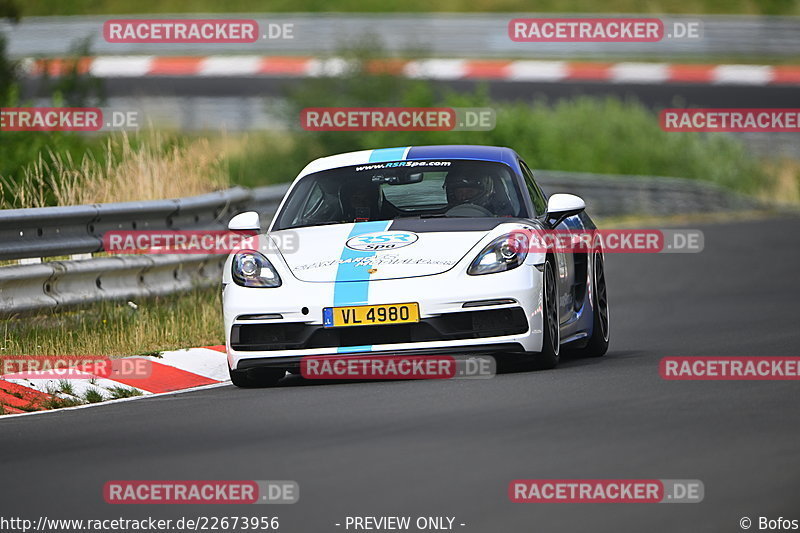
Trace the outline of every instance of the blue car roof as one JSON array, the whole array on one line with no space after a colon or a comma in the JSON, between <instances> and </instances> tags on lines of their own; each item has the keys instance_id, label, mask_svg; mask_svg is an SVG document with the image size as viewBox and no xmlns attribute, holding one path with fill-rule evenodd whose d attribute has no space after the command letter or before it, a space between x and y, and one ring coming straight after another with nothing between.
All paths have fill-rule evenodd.
<instances>
[{"instance_id":1,"label":"blue car roof","mask_svg":"<svg viewBox=\"0 0 800 533\"><path fill-rule=\"evenodd\" d=\"M316 159L308 164L298 175L298 179L308 174L335 168L373 163L407 160L419 160L456 159L501 162L518 172L517 155L512 149L505 147L474 145L436 145L432 146L411 146L366 150L337 154Z\"/></svg>"},{"instance_id":2,"label":"blue car roof","mask_svg":"<svg viewBox=\"0 0 800 533\"><path fill-rule=\"evenodd\" d=\"M434 146L411 146L405 159L410 160L443 159L467 159L500 162L514 166L514 162L516 155L512 149L504 147L473 145L438 145Z\"/></svg>"}]
</instances>

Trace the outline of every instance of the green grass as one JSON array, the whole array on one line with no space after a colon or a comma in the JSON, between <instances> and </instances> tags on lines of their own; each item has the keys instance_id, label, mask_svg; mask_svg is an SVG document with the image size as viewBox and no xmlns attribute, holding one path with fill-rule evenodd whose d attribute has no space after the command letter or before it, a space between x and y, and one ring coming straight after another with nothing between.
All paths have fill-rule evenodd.
<instances>
[{"instance_id":1,"label":"green grass","mask_svg":"<svg viewBox=\"0 0 800 533\"><path fill-rule=\"evenodd\" d=\"M74 389L70 380L60 380L58 384L58 392L72 396L74 396Z\"/></svg>"},{"instance_id":2,"label":"green grass","mask_svg":"<svg viewBox=\"0 0 800 533\"><path fill-rule=\"evenodd\" d=\"M727 134L678 133L661 131L656 113L634 100L583 97L555 102L494 102L483 92L437 94L424 82L384 77L357 76L339 80L309 80L303 90L290 95L291 109L284 118L294 128L288 132L261 131L221 138L209 132L209 142L199 142L196 136L175 134L174 143L192 148L180 151L180 159L154 148L147 149L148 159L140 166L131 158L117 157L123 170L116 172L87 172L78 159L63 159L57 172L41 173L37 179L24 179L17 185L7 182L5 202L0 179L0 208L89 203L185 196L225 187L227 183L251 187L291 181L309 161L325 155L356 150L409 145L446 144L482 144L514 147L534 169L601 173L682 177L712 182L745 194L772 196L778 174L787 172L750 154L741 141ZM306 132L299 129L299 112L303 107L350 106L398 106L490 107L496 111L496 128L490 132ZM9 157L19 167L37 155L34 148ZM148 176L159 176L179 187L161 191L155 178L148 181L140 170L146 167ZM209 155L210 164L197 164L197 149ZM122 179L127 186L113 186ZM42 199L34 198L39 192L47 196ZM5 146L0 142L0 156Z\"/></svg>"},{"instance_id":3,"label":"green grass","mask_svg":"<svg viewBox=\"0 0 800 533\"><path fill-rule=\"evenodd\" d=\"M0 131L0 177L4 178L0 184L0 206L13 206L14 201L12 191L14 185L19 183L23 180L25 169L36 162L40 157L47 158L50 153L59 154L63 157L78 162L87 154L91 157L103 164L104 160L106 136L83 136L72 133L56 132L6 132ZM55 197L48 191L42 191L44 200L53 203Z\"/></svg>"},{"instance_id":4,"label":"green grass","mask_svg":"<svg viewBox=\"0 0 800 533\"><path fill-rule=\"evenodd\" d=\"M229 151L228 162L232 181L247 186L289 181L310 161L321 156L356 150L398 146L441 144L476 144L514 147L533 169L632 175L670 176L708 181L743 193L758 194L775 189L776 173L751 154L738 139L724 133L710 134L662 131L657 113L635 100L583 97L550 102L535 93L519 103L492 101L485 84L470 92L436 91L429 82L388 75L368 75L365 70L369 61L384 56L380 44L370 38L339 54L350 61L351 68L339 78L310 78L287 93L287 104L283 109L284 119L293 129L279 136L274 133L254 133L243 138L244 146ZM302 109L308 107L405 107L489 107L496 111L496 127L489 131L380 132L310 132L300 129L299 116ZM685 103L675 100L671 106L682 107Z\"/></svg>"},{"instance_id":5,"label":"green grass","mask_svg":"<svg viewBox=\"0 0 800 533\"><path fill-rule=\"evenodd\" d=\"M6 320L1 328L0 353L10 355L55 355L128 356L167 350L222 344L224 339L218 292L216 288L138 301L138 311L133 311L125 302L113 303L105 302L74 311L59 314L48 312L22 318Z\"/></svg>"},{"instance_id":6,"label":"green grass","mask_svg":"<svg viewBox=\"0 0 800 533\"><path fill-rule=\"evenodd\" d=\"M32 403L27 404L29 405L22 406L16 407L22 411L27 412L33 412L41 410L39 405L35 405Z\"/></svg>"},{"instance_id":7,"label":"green grass","mask_svg":"<svg viewBox=\"0 0 800 533\"><path fill-rule=\"evenodd\" d=\"M668 133L660 130L657 114L636 101L582 97L550 103L533 93L523 102L498 102L491 99L485 85L472 92L456 93L435 89L428 81L365 73L367 61L386 56L380 42L371 37L335 53L352 61L352 69L339 78L311 78L285 92L286 104L280 110L291 129L287 132L256 132L236 136L146 132L109 143L106 136L91 137L74 134L22 134L0 131L0 192L0 207L88 203L186 196L226 187L231 183L250 187L291 181L310 160L335 153L392 146L438 144L479 144L515 147L534 169L681 177L709 181L743 193L773 197L779 175L789 198L797 197L797 172L787 165L780 168L751 156L740 141L726 134ZM303 108L329 106L491 107L496 111L497 125L491 132L304 132L299 127L299 113ZM169 182L174 188L167 190L158 185ZM91 162L81 158L91 153ZM674 108L684 104L675 100ZM147 350L164 349L157 345Z\"/></svg>"},{"instance_id":8,"label":"green grass","mask_svg":"<svg viewBox=\"0 0 800 533\"><path fill-rule=\"evenodd\" d=\"M549 102L540 98L533 102L493 102L484 87L470 93L437 93L425 82L386 76L367 76L357 70L337 79L312 79L289 95L290 106L284 119L295 129L279 136L274 133L253 133L242 138L243 147L229 153L228 164L233 182L248 186L289 181L310 161L321 156L356 150L398 146L441 144L476 144L514 147L533 169L570 171L606 174L671 176L707 181L747 194L762 194L775 188L776 173L750 154L738 139L726 134L679 133L662 131L657 114L637 101L586 97ZM380 132L307 132L299 129L299 113L305 107L335 107L339 106L488 107L496 111L496 127L490 131Z\"/></svg>"},{"instance_id":9,"label":"green grass","mask_svg":"<svg viewBox=\"0 0 800 533\"><path fill-rule=\"evenodd\" d=\"M75 398L60 398L55 396L44 401L40 404L42 408L46 410L57 409L79 406L84 404L83 400Z\"/></svg>"},{"instance_id":10,"label":"green grass","mask_svg":"<svg viewBox=\"0 0 800 533\"><path fill-rule=\"evenodd\" d=\"M64 380L59 383L58 390L48 390L51 397L36 405L32 404L18 408L26 412L32 412L42 410L52 410L73 407L83 405L104 402L106 398L103 393L95 389L90 389L86 391L82 397L75 397L71 385L68 381ZM105 389L110 395L109 399L116 399L136 397L144 395L140 390L124 387L116 386ZM8 414L4 404L0 403L0 416ZM73 397L65 398L56 396L57 393L68 394Z\"/></svg>"},{"instance_id":11,"label":"green grass","mask_svg":"<svg viewBox=\"0 0 800 533\"><path fill-rule=\"evenodd\" d=\"M20 132L0 132L0 208L17 208L149 200L197 195L230 187L228 171L217 147L207 138L151 129L145 129L134 133L118 132L97 136L64 133L57 135L27 134Z\"/></svg>"},{"instance_id":12,"label":"green grass","mask_svg":"<svg viewBox=\"0 0 800 533\"><path fill-rule=\"evenodd\" d=\"M242 12L246 13L279 12L323 12L327 11L350 12L539 12L580 13L599 12L644 13L752 14L793 15L800 14L797 0L605 0L540 0L536 2L525 0L442 0L435 2L424 0L340 0L334 3L323 0L233 0L222 2L215 0L141 0L134 2L127 0L73 0L69 2L53 2L49 0L27 0L19 3L23 16L37 15L124 14L147 13L199 13Z\"/></svg>"},{"instance_id":13,"label":"green grass","mask_svg":"<svg viewBox=\"0 0 800 533\"><path fill-rule=\"evenodd\" d=\"M71 384L66 380L62 380L59 384L58 388L48 391L51 397L38 404L32 404L18 408L23 411L30 412L42 410L52 410L73 407L83 405L104 402L106 398L103 393L95 389L90 389L86 391L82 397L75 397ZM104 389L111 395L108 399L116 399L136 397L144 395L140 390L119 386ZM8 414L4 405L0 402L0 416ZM65 398L57 396L58 393L67 394L74 397Z\"/></svg>"},{"instance_id":14,"label":"green grass","mask_svg":"<svg viewBox=\"0 0 800 533\"><path fill-rule=\"evenodd\" d=\"M115 386L107 389L111 395L111 399L117 399L134 397L143 395L143 393L137 389L134 389L125 387Z\"/></svg>"},{"instance_id":15,"label":"green grass","mask_svg":"<svg viewBox=\"0 0 800 533\"><path fill-rule=\"evenodd\" d=\"M98 391L94 389L89 389L84 393L84 398L87 403L96 403L103 402L104 398L103 394Z\"/></svg>"}]
</instances>

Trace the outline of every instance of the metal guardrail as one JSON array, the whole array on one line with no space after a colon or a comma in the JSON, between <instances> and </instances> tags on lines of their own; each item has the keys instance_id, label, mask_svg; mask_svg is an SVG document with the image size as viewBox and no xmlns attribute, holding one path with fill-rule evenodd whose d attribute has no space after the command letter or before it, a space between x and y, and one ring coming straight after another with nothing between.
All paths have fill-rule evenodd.
<instances>
[{"instance_id":1,"label":"metal guardrail","mask_svg":"<svg viewBox=\"0 0 800 533\"><path fill-rule=\"evenodd\" d=\"M102 252L102 236L109 230L202 230L225 229L230 218L237 213L248 210L258 210L266 221L275 211L288 186L278 185L249 190L239 187L203 195L170 200L77 206L0 210L0 260L27 259ZM65 309L81 304L105 300L122 300L167 294L219 283L225 256L191 254L171 255L124 255L78 260L63 260L0 267L0 317L44 309Z\"/></svg>"},{"instance_id":2,"label":"metal guardrail","mask_svg":"<svg viewBox=\"0 0 800 533\"><path fill-rule=\"evenodd\" d=\"M89 37L93 38L92 53L102 55L136 54L179 55L195 54L324 55L366 36L376 37L390 54L421 50L432 56L463 57L521 57L536 58L593 57L637 57L726 56L762 57L797 55L800 50L800 17L744 16L659 16L665 23L702 21L703 39L689 40L667 40L651 43L521 43L510 41L507 29L509 20L522 17L607 16L611 15L537 13L407 14L322 14L292 13L270 14L261 13L226 15L193 14L169 15L136 15L135 18L229 18L257 20L263 33L269 24L293 24L293 39L263 39L251 44L122 44L105 42L102 38L103 22L112 17L96 16L64 17L28 17L16 26L0 22L0 31L7 36L11 57L60 56L70 42ZM624 17L657 16L625 14Z\"/></svg>"},{"instance_id":3,"label":"metal guardrail","mask_svg":"<svg viewBox=\"0 0 800 533\"><path fill-rule=\"evenodd\" d=\"M256 210L261 214L263 226L267 225L288 187L284 184L247 190L239 187L215 193L172 200L26 209L0 210L0 260L67 255L101 251L103 232L110 230L178 230L224 229L233 215L246 210ZM63 260L0 267L0 315L6 316L44 309L59 310L90 302L131 299L173 293L200 286L212 286L219 283L225 255L124 255L78 260ZM685 179L636 176L616 176L547 171L537 171L537 179L547 193L568 192L581 195L589 207L590 214L600 217L643 213L668 214L746 209L760 206L756 201L709 184Z\"/></svg>"},{"instance_id":4,"label":"metal guardrail","mask_svg":"<svg viewBox=\"0 0 800 533\"><path fill-rule=\"evenodd\" d=\"M665 215L704 212L716 212L764 208L756 199L741 195L707 182L678 178L625 175L614 175L552 171L536 171L537 181L546 193L562 192L580 195L585 201L592 216L605 217L645 214L658 216Z\"/></svg>"},{"instance_id":5,"label":"metal guardrail","mask_svg":"<svg viewBox=\"0 0 800 533\"><path fill-rule=\"evenodd\" d=\"M224 229L231 212L238 212L253 202L253 192L240 187L236 187L228 190L182 199L26 209L0 210L0 260L55 256L102 251L102 238L105 232L112 230L183 229Z\"/></svg>"},{"instance_id":6,"label":"metal guardrail","mask_svg":"<svg viewBox=\"0 0 800 533\"><path fill-rule=\"evenodd\" d=\"M160 256L133 256L99 257L88 260L70 261L54 261L37 264L0 267L0 314L9 315L45 309L63 309L86 303L107 300L122 300L160 295L183 291L200 286L211 286L218 283L225 257L216 255L164 255Z\"/></svg>"}]
</instances>

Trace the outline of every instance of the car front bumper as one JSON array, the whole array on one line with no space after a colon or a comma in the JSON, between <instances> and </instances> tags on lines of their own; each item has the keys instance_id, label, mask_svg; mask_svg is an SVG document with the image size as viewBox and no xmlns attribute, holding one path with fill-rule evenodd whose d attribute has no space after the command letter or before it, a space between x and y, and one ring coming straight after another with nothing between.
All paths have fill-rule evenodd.
<instances>
[{"instance_id":1,"label":"car front bumper","mask_svg":"<svg viewBox=\"0 0 800 533\"><path fill-rule=\"evenodd\" d=\"M399 355L449 354L509 351L537 352L541 350L542 338L541 272L533 265L525 264L510 271L479 276L468 276L455 269L436 275L375 281L370 281L367 305L415 302L419 304L420 324L379 325L327 328L323 327L323 308L333 306L334 283L304 282L294 279L285 280L281 287L268 289L246 288L230 283L223 288L223 307L229 367L236 369L278 365L281 360L288 368L305 356L341 354ZM269 318L244 319L248 315L273 315ZM509 303L481 305L499 299L509 300Z\"/></svg>"}]
</instances>

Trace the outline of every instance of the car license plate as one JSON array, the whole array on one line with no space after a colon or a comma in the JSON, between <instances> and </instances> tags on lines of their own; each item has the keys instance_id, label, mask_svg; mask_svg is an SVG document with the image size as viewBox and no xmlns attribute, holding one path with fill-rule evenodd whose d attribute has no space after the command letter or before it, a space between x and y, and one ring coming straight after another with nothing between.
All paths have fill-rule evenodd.
<instances>
[{"instance_id":1,"label":"car license plate","mask_svg":"<svg viewBox=\"0 0 800 533\"><path fill-rule=\"evenodd\" d=\"M405 303L403 304L372 305L323 308L323 322L325 327L338 327L394 324L419 322L419 311L417 303Z\"/></svg>"}]
</instances>

